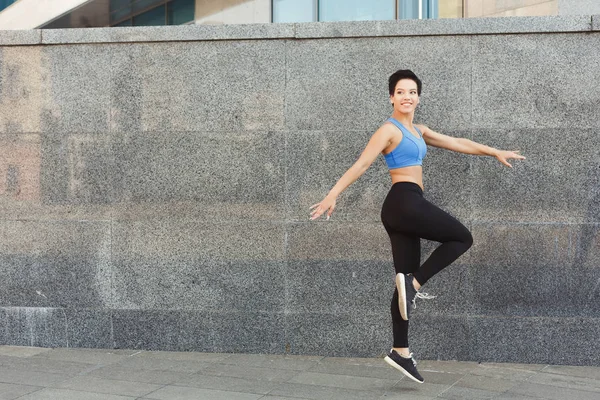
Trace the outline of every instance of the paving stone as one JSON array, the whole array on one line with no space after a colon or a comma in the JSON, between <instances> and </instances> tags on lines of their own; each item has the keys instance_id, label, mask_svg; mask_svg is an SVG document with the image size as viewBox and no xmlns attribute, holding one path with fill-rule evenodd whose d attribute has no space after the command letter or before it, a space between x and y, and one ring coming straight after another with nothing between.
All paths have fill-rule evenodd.
<instances>
[{"instance_id":1,"label":"paving stone","mask_svg":"<svg viewBox=\"0 0 600 400\"><path fill-rule=\"evenodd\" d=\"M262 395L244 393L240 393L218 390L214 390L177 386L167 386L143 398L145 399L174 400L196 400L200 399L221 400L254 400L259 399Z\"/></svg>"},{"instance_id":2,"label":"paving stone","mask_svg":"<svg viewBox=\"0 0 600 400\"><path fill-rule=\"evenodd\" d=\"M219 376L224 376L274 382L284 382L297 375L300 371L277 368L270 368L254 367L246 365L225 364L211 363L200 371L200 374L204 375Z\"/></svg>"},{"instance_id":3,"label":"paving stone","mask_svg":"<svg viewBox=\"0 0 600 400\"><path fill-rule=\"evenodd\" d=\"M24 358L36 355L47 353L52 351L52 349L46 348L35 347L23 346L9 346L5 345L0 347L0 355L4 356L19 357L24 357Z\"/></svg>"},{"instance_id":4,"label":"paving stone","mask_svg":"<svg viewBox=\"0 0 600 400\"><path fill-rule=\"evenodd\" d=\"M220 363L227 364L234 364L242 366L246 365L250 366L271 368L304 371L314 366L317 362L323 358L319 356L292 356L272 355L250 354L238 354L233 357L224 360Z\"/></svg>"},{"instance_id":5,"label":"paving stone","mask_svg":"<svg viewBox=\"0 0 600 400\"><path fill-rule=\"evenodd\" d=\"M525 370L535 372L542 371L549 366L542 364L532 364L520 363L522 364L514 363L478 363L476 368L470 372L474 373L481 368L489 368L487 367L496 368L508 369L521 370Z\"/></svg>"},{"instance_id":6,"label":"paving stone","mask_svg":"<svg viewBox=\"0 0 600 400\"><path fill-rule=\"evenodd\" d=\"M427 400L435 398L469 400L489 399L502 400L562 400L567 399L586 400L597 399L600 392L600 379L597 367L557 366L538 364L500 363L484 363L424 360L419 362L419 368L425 379L425 383L417 384L389 368L380 366L381 358L343 358L311 356L148 351L101 349L48 349L44 352L35 348L19 349L14 346L0 346L0 400L20 398L31 400L102 400L149 399L179 400L194 399L280 399L351 400L356 399ZM53 367L68 374L51 373ZM2 354L34 355L21 357ZM36 382L36 386L29 386L28 382ZM102 362L110 363L103 367Z\"/></svg>"},{"instance_id":7,"label":"paving stone","mask_svg":"<svg viewBox=\"0 0 600 400\"><path fill-rule=\"evenodd\" d=\"M448 389L449 385L445 384L431 383L427 381L421 384L415 382L409 379L403 379L395 385L393 389L386 392L386 393L399 394L411 394L423 396L427 397L428 396L435 397L443 392Z\"/></svg>"},{"instance_id":8,"label":"paving stone","mask_svg":"<svg viewBox=\"0 0 600 400\"><path fill-rule=\"evenodd\" d=\"M261 400L265 399L263 400L294 400L301 399L303 398L297 397L279 396L275 395L275 396L270 395L266 395L266 396L260 398Z\"/></svg>"},{"instance_id":9,"label":"paving stone","mask_svg":"<svg viewBox=\"0 0 600 400\"><path fill-rule=\"evenodd\" d=\"M290 383L296 383L320 386L325 386L338 387L347 389L364 390L390 390L401 377L399 375L397 379L382 379L331 374L311 372L304 372L289 380Z\"/></svg>"},{"instance_id":10,"label":"paving stone","mask_svg":"<svg viewBox=\"0 0 600 400\"><path fill-rule=\"evenodd\" d=\"M27 385L34 381L37 386L48 386L65 380L70 378L70 375L63 374L32 371L30 370L25 372L22 370L16 370L7 366L3 367L0 367L0 383L7 383Z\"/></svg>"},{"instance_id":11,"label":"paving stone","mask_svg":"<svg viewBox=\"0 0 600 400\"><path fill-rule=\"evenodd\" d=\"M435 397L416 395L412 393L386 393L378 400L433 400L436 398Z\"/></svg>"},{"instance_id":12,"label":"paving stone","mask_svg":"<svg viewBox=\"0 0 600 400\"><path fill-rule=\"evenodd\" d=\"M139 358L135 357L131 357L120 362L118 366L139 370L153 370L177 372L185 372L194 373L199 371L208 365L208 363L197 361L190 361L146 358L142 357Z\"/></svg>"},{"instance_id":13,"label":"paving stone","mask_svg":"<svg viewBox=\"0 0 600 400\"><path fill-rule=\"evenodd\" d=\"M336 387L320 386L307 384L287 383L282 383L269 393L272 395L288 397L299 397L304 399L319 400L374 400L378 399L383 395L383 391L371 391L353 390Z\"/></svg>"},{"instance_id":14,"label":"paving stone","mask_svg":"<svg viewBox=\"0 0 600 400\"><path fill-rule=\"evenodd\" d=\"M274 396L270 395L266 395L266 396L259 398L262 400L288 400L303 399L299 397L278 396L276 395Z\"/></svg>"},{"instance_id":15,"label":"paving stone","mask_svg":"<svg viewBox=\"0 0 600 400\"><path fill-rule=\"evenodd\" d=\"M20 397L24 395L32 392L37 391L43 388L38 386L22 385L13 384L5 383L0 383L0 400L12 400Z\"/></svg>"},{"instance_id":16,"label":"paving stone","mask_svg":"<svg viewBox=\"0 0 600 400\"><path fill-rule=\"evenodd\" d=\"M464 377L458 381L454 387L459 387L477 389L494 392L498 392L502 393L510 389L519 383L518 382L505 379L491 378L490 377L478 376L469 375Z\"/></svg>"},{"instance_id":17,"label":"paving stone","mask_svg":"<svg viewBox=\"0 0 600 400\"><path fill-rule=\"evenodd\" d=\"M146 358L167 360L186 361L215 362L220 362L232 356L230 353L212 353L190 352L161 351L143 351L145 352L135 351L136 355L136 358L144 359Z\"/></svg>"},{"instance_id":18,"label":"paving stone","mask_svg":"<svg viewBox=\"0 0 600 400\"><path fill-rule=\"evenodd\" d=\"M359 365L369 367L377 367L382 365L382 358L378 357L374 358L369 358L347 357L325 357L319 360L319 364L334 365Z\"/></svg>"},{"instance_id":19,"label":"paving stone","mask_svg":"<svg viewBox=\"0 0 600 400\"><path fill-rule=\"evenodd\" d=\"M276 387L277 383L266 380L257 380L233 377L225 376L213 376L197 374L193 374L183 379L178 380L172 384L175 386L190 386L205 389L209 389L258 394L264 395L266 394Z\"/></svg>"},{"instance_id":20,"label":"paving stone","mask_svg":"<svg viewBox=\"0 0 600 400\"><path fill-rule=\"evenodd\" d=\"M538 400L542 398L540 397L533 397L520 395L508 392L504 394L502 394L498 397L495 397L494 400Z\"/></svg>"},{"instance_id":21,"label":"paving stone","mask_svg":"<svg viewBox=\"0 0 600 400\"><path fill-rule=\"evenodd\" d=\"M506 395L515 393L516 394L542 398L550 400L563 400L567 399L588 400L597 400L599 396L597 392L593 392L563 388L547 385L526 382L515 387L506 393Z\"/></svg>"},{"instance_id":22,"label":"paving stone","mask_svg":"<svg viewBox=\"0 0 600 400\"><path fill-rule=\"evenodd\" d=\"M517 366L509 367L494 366L484 365L480 365L471 372L472 375L477 376L484 376L495 379L504 379L517 382L529 380L528 379L537 372L531 370L518 368Z\"/></svg>"},{"instance_id":23,"label":"paving stone","mask_svg":"<svg viewBox=\"0 0 600 400\"><path fill-rule=\"evenodd\" d=\"M119 380L125 380L135 382L139 382L165 385L170 384L177 380L185 378L192 373L188 372L155 370L139 370L134 368L111 365L90 372L89 376L97 377L101 378Z\"/></svg>"},{"instance_id":24,"label":"paving stone","mask_svg":"<svg viewBox=\"0 0 600 400\"><path fill-rule=\"evenodd\" d=\"M384 364L383 360L380 360L378 366L370 366L358 364L353 365L349 364L321 363L310 369L310 372L330 374L373 378L393 380L398 380L402 378L402 374L396 370Z\"/></svg>"},{"instance_id":25,"label":"paving stone","mask_svg":"<svg viewBox=\"0 0 600 400\"><path fill-rule=\"evenodd\" d=\"M440 372L432 371L419 367L419 371L423 377L425 381L429 384L433 384L452 385L462 379L465 375L460 373Z\"/></svg>"},{"instance_id":26,"label":"paving stone","mask_svg":"<svg viewBox=\"0 0 600 400\"><path fill-rule=\"evenodd\" d=\"M456 373L467 374L477 368L478 364L475 362L451 361L444 361L424 360L419 362L419 370L424 371L443 372Z\"/></svg>"},{"instance_id":27,"label":"paving stone","mask_svg":"<svg viewBox=\"0 0 600 400\"><path fill-rule=\"evenodd\" d=\"M497 396L499 394L496 392L488 391L477 389L467 388L454 386L445 391L437 397L446 399L459 400L484 400L491 399Z\"/></svg>"},{"instance_id":28,"label":"paving stone","mask_svg":"<svg viewBox=\"0 0 600 400\"><path fill-rule=\"evenodd\" d=\"M69 375L74 375L88 372L95 369L95 365L76 361L67 361L47 359L42 357L31 357L27 359L19 358L13 358L12 360L8 360L5 358L0 359L0 367L5 368L10 368L17 371L27 371Z\"/></svg>"},{"instance_id":29,"label":"paving stone","mask_svg":"<svg viewBox=\"0 0 600 400\"><path fill-rule=\"evenodd\" d=\"M543 373L557 374L561 375L581 377L593 379L600 380L600 367L568 366L561 366L549 365L542 369Z\"/></svg>"},{"instance_id":30,"label":"paving stone","mask_svg":"<svg viewBox=\"0 0 600 400\"><path fill-rule=\"evenodd\" d=\"M102 393L97 393L50 388L46 388L39 391L21 397L22 400L135 400L135 397L114 395Z\"/></svg>"},{"instance_id":31,"label":"paving stone","mask_svg":"<svg viewBox=\"0 0 600 400\"><path fill-rule=\"evenodd\" d=\"M537 373L529 378L527 382L572 389L581 390L600 393L600 380L581 377L569 376L546 373Z\"/></svg>"},{"instance_id":32,"label":"paving stone","mask_svg":"<svg viewBox=\"0 0 600 400\"><path fill-rule=\"evenodd\" d=\"M48 351L35 355L36 358L44 358L52 360L57 360L69 362L74 362L90 364L100 364L104 365L117 363L130 357L138 351L134 350L103 350L83 349L61 348L57 348L53 349L48 349Z\"/></svg>"},{"instance_id":33,"label":"paving stone","mask_svg":"<svg viewBox=\"0 0 600 400\"><path fill-rule=\"evenodd\" d=\"M145 395L161 388L163 385L135 382L120 380L112 380L87 376L77 376L54 386L57 388L98 393L102 393L116 395L131 396L136 397Z\"/></svg>"}]
</instances>

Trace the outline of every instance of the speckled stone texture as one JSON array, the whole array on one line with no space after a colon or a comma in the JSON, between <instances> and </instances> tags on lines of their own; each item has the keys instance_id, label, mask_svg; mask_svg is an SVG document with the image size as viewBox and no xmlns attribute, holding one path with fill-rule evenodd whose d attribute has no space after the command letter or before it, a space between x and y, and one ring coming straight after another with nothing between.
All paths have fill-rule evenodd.
<instances>
[{"instance_id":1,"label":"speckled stone texture","mask_svg":"<svg viewBox=\"0 0 600 400\"><path fill-rule=\"evenodd\" d=\"M115 195L117 202L114 207L115 217L119 219L136 219L177 218L183 216L187 219L216 220L283 220L285 199L284 185L285 177L285 160L282 156L285 152L284 135L280 132L257 131L241 132L228 131L196 132L174 132L168 135L160 131L142 133L119 133L114 135L112 144L115 157L116 176L114 181Z\"/></svg>"},{"instance_id":2,"label":"speckled stone texture","mask_svg":"<svg viewBox=\"0 0 600 400\"><path fill-rule=\"evenodd\" d=\"M565 364L598 364L600 317L600 123L597 117L600 88L599 33L590 30L591 16L226 26L201 26L63 30L0 35L0 343L52 347L97 347L187 351L283 353L346 356L379 356L391 347L390 301L395 286L390 241L380 221L381 207L391 183L383 157L340 196L332 220L309 221L309 211L359 157L371 135L390 114L387 79L398 68L411 68L425 83L415 120L445 134L521 152L528 158L507 169L491 157L475 157L430 147L424 163L425 197L463 222L474 234L473 248L427 283L423 290L438 297L418 302L410 326L410 344L418 359L448 359ZM422 241L423 262L438 244Z\"/></svg>"},{"instance_id":3,"label":"speckled stone texture","mask_svg":"<svg viewBox=\"0 0 600 400\"><path fill-rule=\"evenodd\" d=\"M497 316L493 318L486 316L474 316L468 318L469 330L471 337L471 359L482 361L522 362L537 363L577 365L598 365L600 361L600 345L597 339L600 334L600 318L587 318L567 317L563 318L537 317L517 318L505 316Z\"/></svg>"},{"instance_id":4,"label":"speckled stone texture","mask_svg":"<svg viewBox=\"0 0 600 400\"><path fill-rule=\"evenodd\" d=\"M439 35L465 35L488 34L563 32L570 32L590 30L590 15L573 15L566 16L523 17L513 18L478 18L422 20L368 21L321 23L309 23L297 24L296 33L296 38L349 37L374 36L416 36Z\"/></svg>"},{"instance_id":5,"label":"speckled stone texture","mask_svg":"<svg viewBox=\"0 0 600 400\"><path fill-rule=\"evenodd\" d=\"M422 122L435 127L442 126L446 129L463 129L470 122L471 64L470 56L471 40L466 37L431 37L403 38L371 38L319 40L306 40L290 42L287 48L287 66L289 75L286 88L292 95L286 99L286 125L291 131L347 130L359 130L368 138L371 132L377 128L390 112L387 80L390 74L401 67L418 71L425 86L422 97L423 109L419 111L424 115ZM428 99L440 99L448 96L462 101L428 101Z\"/></svg>"},{"instance_id":6,"label":"speckled stone texture","mask_svg":"<svg viewBox=\"0 0 600 400\"><path fill-rule=\"evenodd\" d=\"M598 15L593 15L592 18L592 30L595 31L599 31L600 29L600 14Z\"/></svg>"},{"instance_id":7,"label":"speckled stone texture","mask_svg":"<svg viewBox=\"0 0 600 400\"><path fill-rule=\"evenodd\" d=\"M45 44L88 43L153 42L158 41L197 41L263 39L275 38L279 39L295 37L296 24L279 24L238 24L225 26L221 25L193 25L171 26L135 27L97 28L79 29L50 29L42 31L41 42Z\"/></svg>"},{"instance_id":8,"label":"speckled stone texture","mask_svg":"<svg viewBox=\"0 0 600 400\"><path fill-rule=\"evenodd\" d=\"M113 225L113 273L117 308L132 309L177 309L228 312L262 312L271 313L283 310L285 300L284 228L282 223L260 222L215 222L161 219L149 221L118 222Z\"/></svg>"},{"instance_id":9,"label":"speckled stone texture","mask_svg":"<svg viewBox=\"0 0 600 400\"><path fill-rule=\"evenodd\" d=\"M41 30L34 29L30 30L0 30L0 46L21 45L27 45L40 44L42 39Z\"/></svg>"},{"instance_id":10,"label":"speckled stone texture","mask_svg":"<svg viewBox=\"0 0 600 400\"><path fill-rule=\"evenodd\" d=\"M0 227L0 263L2 267L0 271L2 284L0 288L0 302L3 306L30 307L102 308L111 305L112 291L110 257L111 236L109 223L101 221L17 221L5 220Z\"/></svg>"},{"instance_id":11,"label":"speckled stone texture","mask_svg":"<svg viewBox=\"0 0 600 400\"><path fill-rule=\"evenodd\" d=\"M583 33L563 34L558 33L553 35L534 35L510 36L510 40L500 35L473 37L472 87L473 127L479 129L483 128L510 129L524 128L531 129L566 128L600 128L600 120L594 115L600 98L600 58L596 57L595 50L600 42L600 35ZM586 88L586 96L576 90L565 90L565 88Z\"/></svg>"},{"instance_id":12,"label":"speckled stone texture","mask_svg":"<svg viewBox=\"0 0 600 400\"><path fill-rule=\"evenodd\" d=\"M166 131L181 132L197 131L221 133L228 131L237 132L241 138L258 130L282 130L284 126L284 101L286 93L285 41L241 41L217 42L206 41L179 43L126 44L113 47L111 65L106 65L106 70L111 72L111 80L102 87L110 92L111 118L111 131L116 132L125 132L131 135L138 132L154 131L158 134Z\"/></svg>"},{"instance_id":13,"label":"speckled stone texture","mask_svg":"<svg viewBox=\"0 0 600 400\"><path fill-rule=\"evenodd\" d=\"M0 310L0 324L0 341L3 343L24 346L55 347L68 347L67 330L68 323L65 309L59 308L31 307L2 307ZM98 344L102 343L99 337Z\"/></svg>"},{"instance_id":14,"label":"speckled stone texture","mask_svg":"<svg viewBox=\"0 0 600 400\"><path fill-rule=\"evenodd\" d=\"M67 134L78 134L87 133L94 134L107 133L109 129L110 111L110 87L107 83L111 80L110 62L111 54L109 46L95 45L81 45L79 46L45 46L40 56L39 86L40 102L38 110L40 122L39 130L48 136L57 137Z\"/></svg>"}]
</instances>

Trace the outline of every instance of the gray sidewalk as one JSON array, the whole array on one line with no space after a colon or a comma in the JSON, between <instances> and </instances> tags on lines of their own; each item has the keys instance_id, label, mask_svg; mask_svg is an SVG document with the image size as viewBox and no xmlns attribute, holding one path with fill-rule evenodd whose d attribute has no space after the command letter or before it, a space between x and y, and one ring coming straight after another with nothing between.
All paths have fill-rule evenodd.
<instances>
[{"instance_id":1,"label":"gray sidewalk","mask_svg":"<svg viewBox=\"0 0 600 400\"><path fill-rule=\"evenodd\" d=\"M324 357L139 351L134 350L52 349L28 347L0 346L0 399L114 400L147 399L182 400L193 399L227 400L280 399L361 399L505 399L526 400L541 399L600 400L600 367L584 367L439 361L420 361L419 368L426 382L420 385L406 379L399 373L385 364L382 359L356 359Z\"/></svg>"}]
</instances>

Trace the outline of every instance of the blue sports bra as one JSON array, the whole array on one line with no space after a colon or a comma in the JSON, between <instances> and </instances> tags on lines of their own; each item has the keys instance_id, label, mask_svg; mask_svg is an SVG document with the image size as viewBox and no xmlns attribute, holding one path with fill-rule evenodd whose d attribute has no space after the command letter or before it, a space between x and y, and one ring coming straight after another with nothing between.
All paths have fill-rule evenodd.
<instances>
[{"instance_id":1,"label":"blue sports bra","mask_svg":"<svg viewBox=\"0 0 600 400\"><path fill-rule=\"evenodd\" d=\"M415 127L420 136L421 137L417 138L397 120L393 118L389 118L388 121L392 123L402 131L402 138L399 144L389 153L384 155L387 164L389 169L393 169L411 166L422 165L422 161L426 154L427 150L426 144L420 131Z\"/></svg>"}]
</instances>

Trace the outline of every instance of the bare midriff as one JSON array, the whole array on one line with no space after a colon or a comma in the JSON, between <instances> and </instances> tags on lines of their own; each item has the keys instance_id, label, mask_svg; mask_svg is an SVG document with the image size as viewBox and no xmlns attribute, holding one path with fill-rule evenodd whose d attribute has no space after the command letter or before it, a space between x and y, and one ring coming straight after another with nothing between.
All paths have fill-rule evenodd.
<instances>
[{"instance_id":1,"label":"bare midriff","mask_svg":"<svg viewBox=\"0 0 600 400\"><path fill-rule=\"evenodd\" d=\"M392 184L400 182L411 182L416 184L420 186L422 190L424 190L423 186L422 171L422 166L408 166L389 170L392 182Z\"/></svg>"}]
</instances>

